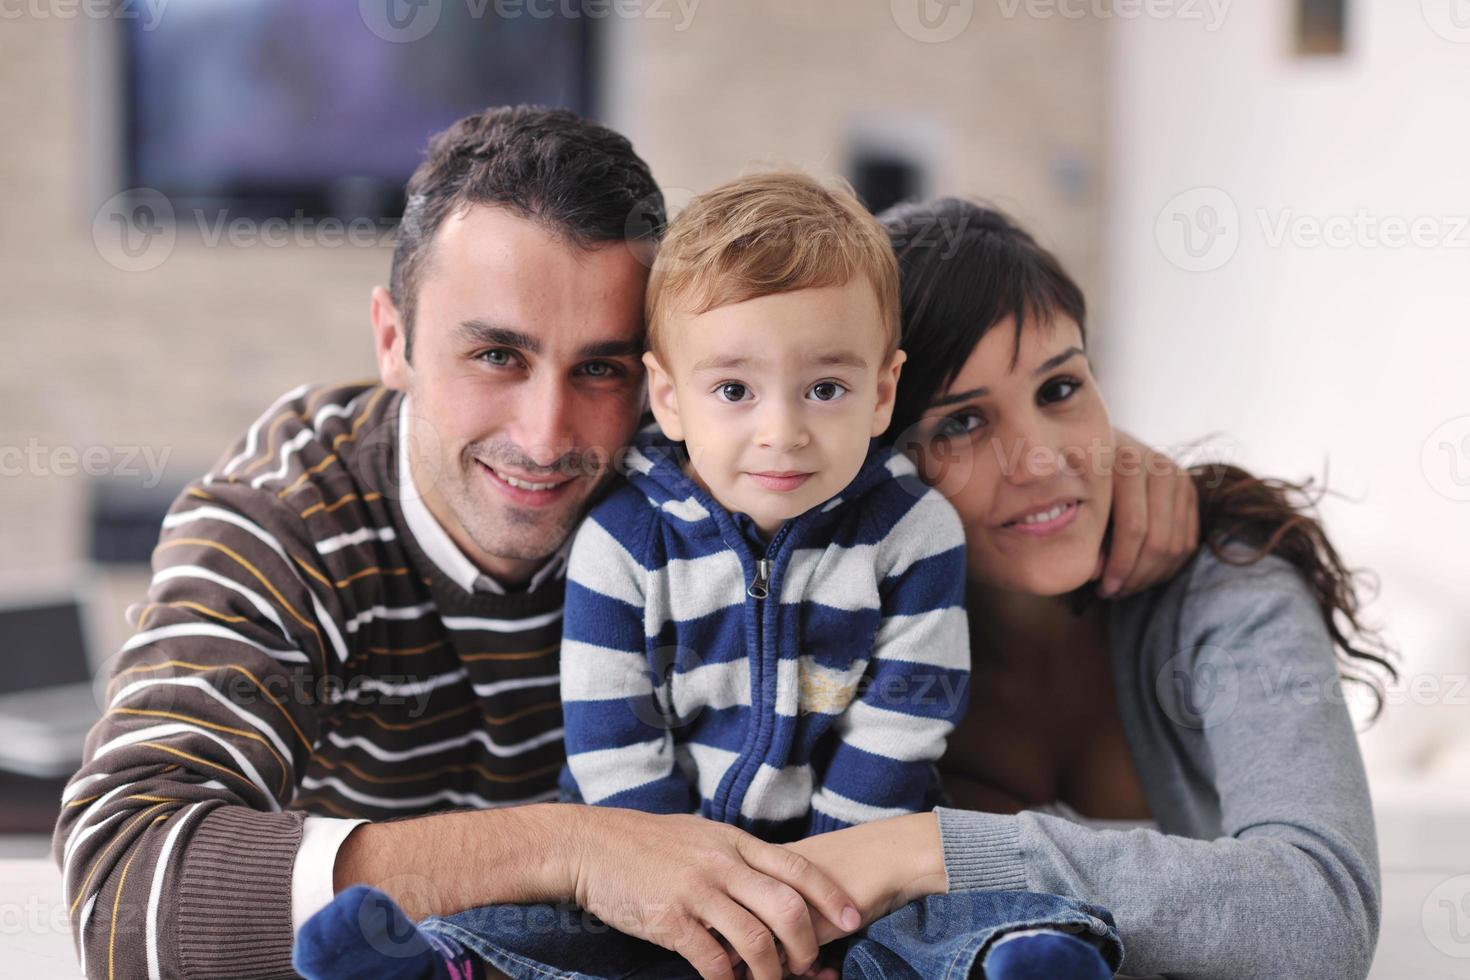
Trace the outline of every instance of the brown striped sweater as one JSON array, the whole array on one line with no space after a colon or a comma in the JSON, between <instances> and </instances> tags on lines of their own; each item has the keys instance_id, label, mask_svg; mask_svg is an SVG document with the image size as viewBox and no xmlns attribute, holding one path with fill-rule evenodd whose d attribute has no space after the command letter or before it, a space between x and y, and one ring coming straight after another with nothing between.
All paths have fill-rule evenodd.
<instances>
[{"instance_id":1,"label":"brown striped sweater","mask_svg":"<svg viewBox=\"0 0 1470 980\"><path fill-rule=\"evenodd\" d=\"M68 784L53 843L84 971L89 977L292 977L292 873L306 814L378 818L551 799L564 756L557 674L564 578L560 567L521 593L469 589L445 573L412 535L402 506L398 430L402 395L378 386L299 388L278 400L205 478L190 486L172 507L153 558L154 578L135 632L111 665L106 713L87 738L84 765Z\"/></svg>"}]
</instances>

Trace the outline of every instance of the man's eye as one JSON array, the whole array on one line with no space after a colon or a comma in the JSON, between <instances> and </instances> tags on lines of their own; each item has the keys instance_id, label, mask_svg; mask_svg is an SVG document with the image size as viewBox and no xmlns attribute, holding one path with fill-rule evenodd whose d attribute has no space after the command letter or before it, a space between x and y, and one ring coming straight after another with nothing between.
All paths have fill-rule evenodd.
<instances>
[{"instance_id":1,"label":"man's eye","mask_svg":"<svg viewBox=\"0 0 1470 980\"><path fill-rule=\"evenodd\" d=\"M620 369L615 365L608 362L599 361L597 362L591 362L584 366L584 372L590 376L599 379L616 377L620 373Z\"/></svg>"},{"instance_id":2,"label":"man's eye","mask_svg":"<svg viewBox=\"0 0 1470 980\"><path fill-rule=\"evenodd\" d=\"M1070 398L1082 387L1081 382L1073 378L1055 378L1044 384L1038 393L1038 402L1044 405L1064 401Z\"/></svg>"},{"instance_id":3,"label":"man's eye","mask_svg":"<svg viewBox=\"0 0 1470 980\"><path fill-rule=\"evenodd\" d=\"M493 349L482 352L479 356L480 359L494 366L507 366L512 363L513 353L506 349Z\"/></svg>"},{"instance_id":4,"label":"man's eye","mask_svg":"<svg viewBox=\"0 0 1470 980\"><path fill-rule=\"evenodd\" d=\"M745 385L738 383L726 383L721 385L716 389L718 397L722 400L729 402L738 402L743 400L747 390Z\"/></svg>"},{"instance_id":5,"label":"man's eye","mask_svg":"<svg viewBox=\"0 0 1470 980\"><path fill-rule=\"evenodd\" d=\"M811 394L819 401L835 401L847 392L848 388L837 382L826 381L818 383L812 387Z\"/></svg>"}]
</instances>

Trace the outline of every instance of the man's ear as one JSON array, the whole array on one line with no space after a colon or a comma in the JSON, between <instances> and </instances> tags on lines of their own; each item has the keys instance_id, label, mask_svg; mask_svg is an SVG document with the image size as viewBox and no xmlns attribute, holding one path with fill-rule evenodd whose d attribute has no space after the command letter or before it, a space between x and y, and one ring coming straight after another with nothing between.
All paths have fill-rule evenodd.
<instances>
[{"instance_id":1,"label":"man's ear","mask_svg":"<svg viewBox=\"0 0 1470 980\"><path fill-rule=\"evenodd\" d=\"M407 357L406 343L407 339L402 318L388 291L380 285L372 290L370 315L375 341L375 354L383 384L390 389L406 391L411 370Z\"/></svg>"},{"instance_id":2,"label":"man's ear","mask_svg":"<svg viewBox=\"0 0 1470 980\"><path fill-rule=\"evenodd\" d=\"M672 377L652 351L642 354L642 360L646 369L650 408L666 437L676 442L684 439L678 410L677 395Z\"/></svg>"},{"instance_id":3,"label":"man's ear","mask_svg":"<svg viewBox=\"0 0 1470 980\"><path fill-rule=\"evenodd\" d=\"M895 407L896 393L902 365L906 360L906 352L900 349L895 351L889 361L879 372L877 387L877 400L875 404L871 437L881 436L887 429L891 421Z\"/></svg>"}]
</instances>

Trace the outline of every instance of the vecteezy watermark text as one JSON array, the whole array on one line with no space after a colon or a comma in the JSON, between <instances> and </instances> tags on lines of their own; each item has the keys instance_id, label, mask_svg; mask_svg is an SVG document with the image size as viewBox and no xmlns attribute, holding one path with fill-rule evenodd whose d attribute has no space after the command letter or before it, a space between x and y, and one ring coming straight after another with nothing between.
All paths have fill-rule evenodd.
<instances>
[{"instance_id":1,"label":"vecteezy watermark text","mask_svg":"<svg viewBox=\"0 0 1470 980\"><path fill-rule=\"evenodd\" d=\"M349 219L313 216L299 209L291 216L260 219L231 215L228 209L212 210L194 208L180 215L166 196L153 188L137 188L114 195L95 213L92 238L99 255L109 264L125 272L149 271L162 265L173 253L181 224L192 223L200 242L209 249L225 245L234 248L391 248L396 236L396 219L361 217Z\"/></svg>"},{"instance_id":2,"label":"vecteezy watermark text","mask_svg":"<svg viewBox=\"0 0 1470 980\"><path fill-rule=\"evenodd\" d=\"M79 18L139 21L143 31L152 31L157 27L170 0L0 0L0 20L43 19L71 20Z\"/></svg>"},{"instance_id":3,"label":"vecteezy watermark text","mask_svg":"<svg viewBox=\"0 0 1470 980\"><path fill-rule=\"evenodd\" d=\"M403 44L416 42L428 36L439 25L447 2L463 3L464 11L451 19L479 21L489 18L503 20L529 19L600 20L615 17L620 19L675 20L674 30L681 33L692 24L700 0L358 0L359 16L368 30L384 41Z\"/></svg>"},{"instance_id":4,"label":"vecteezy watermark text","mask_svg":"<svg viewBox=\"0 0 1470 980\"><path fill-rule=\"evenodd\" d=\"M0 445L0 477L73 477L79 475L94 477L144 477L143 486L151 490L162 481L172 448L141 445L114 446L104 445L48 445L33 437L21 445Z\"/></svg>"}]
</instances>

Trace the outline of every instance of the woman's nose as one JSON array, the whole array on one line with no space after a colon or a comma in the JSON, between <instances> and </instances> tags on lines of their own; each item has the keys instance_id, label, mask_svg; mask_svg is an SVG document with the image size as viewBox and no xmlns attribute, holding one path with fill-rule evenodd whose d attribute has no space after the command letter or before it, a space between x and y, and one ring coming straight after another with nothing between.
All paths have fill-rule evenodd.
<instances>
[{"instance_id":1,"label":"woman's nose","mask_svg":"<svg viewBox=\"0 0 1470 980\"><path fill-rule=\"evenodd\" d=\"M1045 434L1034 429L1027 430L1018 427L1009 433L1002 433L1002 438L993 441L994 450L1001 456L999 462L1005 479L1015 485L1025 485L1052 479L1067 469L1068 463L1063 447L1046 438Z\"/></svg>"}]
</instances>

